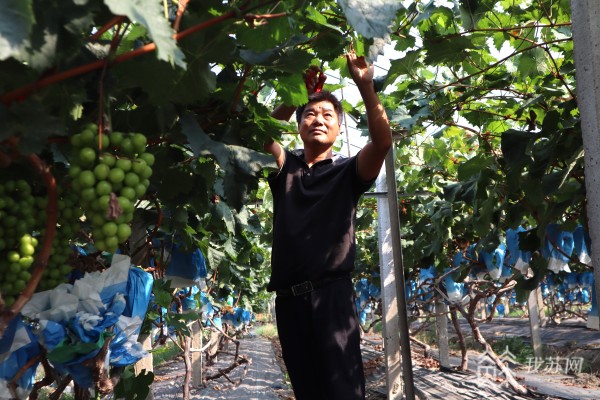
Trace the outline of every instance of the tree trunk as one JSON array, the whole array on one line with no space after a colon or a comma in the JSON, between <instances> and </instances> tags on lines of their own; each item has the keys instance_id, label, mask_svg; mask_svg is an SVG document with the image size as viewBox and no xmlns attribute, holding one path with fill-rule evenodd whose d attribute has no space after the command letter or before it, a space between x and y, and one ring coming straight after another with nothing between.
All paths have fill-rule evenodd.
<instances>
[{"instance_id":1,"label":"tree trunk","mask_svg":"<svg viewBox=\"0 0 600 400\"><path fill-rule=\"evenodd\" d=\"M484 347L485 353L504 374L507 382L517 393L525 395L528 394L528 390L517 382L509 368L505 365L482 335L478 327L475 322L474 317L476 303L481 299L477 296L472 301L472 302L468 315L463 308L459 308L459 309L469 324L474 335L474 339Z\"/></svg>"},{"instance_id":2,"label":"tree trunk","mask_svg":"<svg viewBox=\"0 0 600 400\"><path fill-rule=\"evenodd\" d=\"M450 311L451 315L452 322L456 333L458 341L461 351L461 364L459 368L460 371L467 371L468 367L468 357L467 348L465 343L464 336L462 333L458 319L456 309L456 307L452 307Z\"/></svg>"},{"instance_id":3,"label":"tree trunk","mask_svg":"<svg viewBox=\"0 0 600 400\"><path fill-rule=\"evenodd\" d=\"M185 364L185 375L183 389L183 400L189 400L190 396L190 386L192 371L192 365L190 351L191 343L192 339L191 336L185 336L184 341L184 351L183 356Z\"/></svg>"}]
</instances>

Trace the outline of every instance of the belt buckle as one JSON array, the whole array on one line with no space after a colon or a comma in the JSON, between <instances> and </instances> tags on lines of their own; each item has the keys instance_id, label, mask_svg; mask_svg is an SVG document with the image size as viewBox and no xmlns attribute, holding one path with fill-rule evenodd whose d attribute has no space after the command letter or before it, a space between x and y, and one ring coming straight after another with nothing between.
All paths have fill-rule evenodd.
<instances>
[{"instance_id":1,"label":"belt buckle","mask_svg":"<svg viewBox=\"0 0 600 400\"><path fill-rule=\"evenodd\" d=\"M291 287L292 295L297 296L313 291L314 289L311 281L306 281L299 284L295 285Z\"/></svg>"}]
</instances>

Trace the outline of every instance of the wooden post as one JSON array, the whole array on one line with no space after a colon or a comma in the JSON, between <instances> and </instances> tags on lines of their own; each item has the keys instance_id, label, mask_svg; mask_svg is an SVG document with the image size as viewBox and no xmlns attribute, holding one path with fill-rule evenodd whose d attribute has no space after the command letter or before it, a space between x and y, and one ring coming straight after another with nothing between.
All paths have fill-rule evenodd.
<instances>
[{"instance_id":1,"label":"wooden post","mask_svg":"<svg viewBox=\"0 0 600 400\"><path fill-rule=\"evenodd\" d=\"M588 314L587 328L592 329L599 330L600 328L600 321L598 313L598 307L596 295L596 291L592 290L591 308Z\"/></svg>"},{"instance_id":2,"label":"wooden post","mask_svg":"<svg viewBox=\"0 0 600 400\"><path fill-rule=\"evenodd\" d=\"M539 311L540 327L544 327L546 326L548 321L548 317L546 315L546 309L545 305L543 301L543 297L541 287L538 286L535 290L536 292L538 309Z\"/></svg>"},{"instance_id":3,"label":"wooden post","mask_svg":"<svg viewBox=\"0 0 600 400\"><path fill-rule=\"evenodd\" d=\"M527 302L529 318L531 336L532 344L534 352L534 356L539 359L543 358L542 342L541 338L540 325L540 321L539 314L537 290L532 290L529 294L528 300Z\"/></svg>"},{"instance_id":4,"label":"wooden post","mask_svg":"<svg viewBox=\"0 0 600 400\"><path fill-rule=\"evenodd\" d=\"M479 311L481 320L485 320L487 317L487 298L483 297L485 298L480 299L477 307Z\"/></svg>"},{"instance_id":5,"label":"wooden post","mask_svg":"<svg viewBox=\"0 0 600 400\"><path fill-rule=\"evenodd\" d=\"M192 386L197 387L201 386L203 377L202 374L202 333L201 324L199 320L192 323L191 332L192 333L191 340L191 356L192 378Z\"/></svg>"},{"instance_id":6,"label":"wooden post","mask_svg":"<svg viewBox=\"0 0 600 400\"><path fill-rule=\"evenodd\" d=\"M218 362L218 358L217 354L219 350L219 344L220 338L222 334L217 330L215 329L211 329L210 342L210 344L208 348L208 353L211 357L215 356L212 358L216 364L217 360Z\"/></svg>"},{"instance_id":7,"label":"wooden post","mask_svg":"<svg viewBox=\"0 0 600 400\"><path fill-rule=\"evenodd\" d=\"M149 355L143 358L134 364L134 372L136 376L140 374L144 369L147 372L153 372L153 357L151 352ZM139 334L138 340L142 345L144 350L152 350L152 334ZM153 400L153 394L151 387L145 400Z\"/></svg>"},{"instance_id":8,"label":"wooden post","mask_svg":"<svg viewBox=\"0 0 600 400\"><path fill-rule=\"evenodd\" d=\"M275 300L276 296L274 294L270 300L269 300L268 304L268 308L267 308L269 316L269 322L276 324L275 302Z\"/></svg>"},{"instance_id":9,"label":"wooden post","mask_svg":"<svg viewBox=\"0 0 600 400\"><path fill-rule=\"evenodd\" d=\"M387 198L377 197L378 227L381 285L381 293L383 316L383 334L386 368L387 399L391 400L402 399L402 392L400 344L396 286L395 282L390 225L390 219ZM385 168L383 168L376 182L376 189L379 194L387 192Z\"/></svg>"},{"instance_id":10,"label":"wooden post","mask_svg":"<svg viewBox=\"0 0 600 400\"><path fill-rule=\"evenodd\" d=\"M439 356L439 362L441 367L450 368L448 337L448 325L447 321L448 317L448 306L444 302L442 298L438 296L435 301L436 323L436 330L438 342Z\"/></svg>"},{"instance_id":11,"label":"wooden post","mask_svg":"<svg viewBox=\"0 0 600 400\"><path fill-rule=\"evenodd\" d=\"M577 87L577 102L581 117L581 126L584 146L585 174L588 226L592 247L591 256L594 269L595 292L596 298L600 300L600 156L600 93L600 2L596 0L571 0L572 24ZM597 324L594 329L600 329Z\"/></svg>"},{"instance_id":12,"label":"wooden post","mask_svg":"<svg viewBox=\"0 0 600 400\"><path fill-rule=\"evenodd\" d=\"M502 302L505 308L505 313L503 314L507 317L509 316L510 312L510 298L508 297L504 297L506 298L503 298Z\"/></svg>"}]
</instances>

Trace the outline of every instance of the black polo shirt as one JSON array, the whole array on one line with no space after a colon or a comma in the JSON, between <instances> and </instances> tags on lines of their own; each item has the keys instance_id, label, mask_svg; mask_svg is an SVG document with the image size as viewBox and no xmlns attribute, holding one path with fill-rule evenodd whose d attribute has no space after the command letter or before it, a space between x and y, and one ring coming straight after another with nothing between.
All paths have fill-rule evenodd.
<instances>
[{"instance_id":1,"label":"black polo shirt","mask_svg":"<svg viewBox=\"0 0 600 400\"><path fill-rule=\"evenodd\" d=\"M287 288L307 280L318 281L324 277L342 275L353 270L355 258L355 223L356 209L360 196L371 187L373 181L364 183L357 174L357 156L347 158L337 154L333 157L319 162L310 167L305 163L303 150L286 151L284 163L280 171L270 176L268 180L273 195L274 206L273 244L271 261L272 269L270 282L266 288L271 291Z\"/></svg>"}]
</instances>

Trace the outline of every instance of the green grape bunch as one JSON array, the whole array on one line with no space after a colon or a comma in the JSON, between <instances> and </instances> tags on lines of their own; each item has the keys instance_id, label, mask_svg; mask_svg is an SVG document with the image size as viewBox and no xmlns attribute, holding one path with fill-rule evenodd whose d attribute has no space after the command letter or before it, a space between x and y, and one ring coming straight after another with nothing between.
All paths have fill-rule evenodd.
<instances>
[{"instance_id":1,"label":"green grape bunch","mask_svg":"<svg viewBox=\"0 0 600 400\"><path fill-rule=\"evenodd\" d=\"M73 253L72 247L80 227L83 211L78 203L79 200L77 194L61 185L58 188L58 220L53 239L51 252L47 266L43 273L42 279L39 284L38 289L43 290L51 289L62 283L67 282L69 275L73 268L69 259ZM43 228L39 233L46 234ZM45 197L42 201L45 209Z\"/></svg>"},{"instance_id":2,"label":"green grape bunch","mask_svg":"<svg viewBox=\"0 0 600 400\"><path fill-rule=\"evenodd\" d=\"M30 268L34 261L34 256L39 240L30 234L39 226L39 204L32 192L31 186L23 179L7 180L0 182L0 291L6 305L10 306L25 287L31 276Z\"/></svg>"},{"instance_id":3,"label":"green grape bunch","mask_svg":"<svg viewBox=\"0 0 600 400\"><path fill-rule=\"evenodd\" d=\"M114 131L109 134L103 134L101 144L96 124L89 124L80 132L71 137L72 152L69 174L72 179L72 188L78 194L86 219L91 225L91 235L96 249L113 253L117 251L119 244L126 242L131 234L130 224L133 218L134 207L147 191L155 157L147 151L147 140L144 134L138 133L125 133Z\"/></svg>"},{"instance_id":4,"label":"green grape bunch","mask_svg":"<svg viewBox=\"0 0 600 400\"><path fill-rule=\"evenodd\" d=\"M35 258L40 250L40 246L46 231L47 218L46 214L47 200L47 193L38 189L36 194L33 188L25 179L8 179L0 182L0 291L6 306L12 305L31 279L33 271ZM51 289L62 283L67 282L72 267L69 261L72 239L78 229L82 212L77 203L78 199L73 193L58 187L58 221L53 238L51 252L37 290Z\"/></svg>"}]
</instances>

